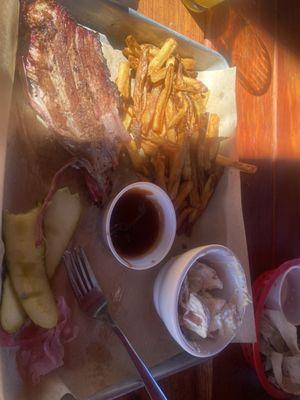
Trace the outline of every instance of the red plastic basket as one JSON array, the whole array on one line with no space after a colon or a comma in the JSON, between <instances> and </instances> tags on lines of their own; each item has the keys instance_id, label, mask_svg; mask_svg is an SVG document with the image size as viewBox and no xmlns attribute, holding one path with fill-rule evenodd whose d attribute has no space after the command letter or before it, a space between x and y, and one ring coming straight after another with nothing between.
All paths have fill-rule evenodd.
<instances>
[{"instance_id":1,"label":"red plastic basket","mask_svg":"<svg viewBox=\"0 0 300 400\"><path fill-rule=\"evenodd\" d=\"M277 278L285 271L292 266L300 263L300 258L288 261L284 263L278 268L266 271L256 279L252 286L255 317L255 321L257 336L259 336L259 330L260 322L266 298L272 286ZM278 399L288 399L293 396L279 389L270 383L266 376L258 342L255 343L247 344L242 344L243 353L246 360L255 370L261 384L267 393L272 397Z\"/></svg>"}]
</instances>

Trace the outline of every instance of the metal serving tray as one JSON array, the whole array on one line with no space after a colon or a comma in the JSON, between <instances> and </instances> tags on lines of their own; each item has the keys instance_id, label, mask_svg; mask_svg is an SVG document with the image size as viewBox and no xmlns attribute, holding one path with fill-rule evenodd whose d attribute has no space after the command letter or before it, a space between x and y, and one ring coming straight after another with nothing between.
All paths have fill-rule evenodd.
<instances>
[{"instance_id":1,"label":"metal serving tray","mask_svg":"<svg viewBox=\"0 0 300 400\"><path fill-rule=\"evenodd\" d=\"M124 39L129 34L133 34L136 38L142 42L148 42L159 46L168 37L173 37L177 40L179 53L183 56L192 56L196 61L198 70L213 70L224 69L228 67L228 63L222 55L206 47L201 44L186 37L169 28L150 19L134 10L106 0L82 0L78 1L70 0L60 0L60 3L67 8L70 13L83 25L94 30L105 34L113 46L120 49L124 47ZM184 352L157 366L151 369L157 380L203 362L205 360L193 357ZM143 386L143 382L136 380L122 382L90 397L89 400L100 400L113 399L119 396L124 395Z\"/></svg>"}]
</instances>

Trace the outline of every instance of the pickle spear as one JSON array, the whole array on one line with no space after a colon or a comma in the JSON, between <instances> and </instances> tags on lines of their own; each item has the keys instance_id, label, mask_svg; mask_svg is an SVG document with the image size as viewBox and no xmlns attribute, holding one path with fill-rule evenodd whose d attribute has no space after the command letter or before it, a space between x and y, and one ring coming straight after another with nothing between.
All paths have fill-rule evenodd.
<instances>
[{"instance_id":1,"label":"pickle spear","mask_svg":"<svg viewBox=\"0 0 300 400\"><path fill-rule=\"evenodd\" d=\"M7 274L4 279L2 296L1 313L1 325L3 329L7 332L12 333L17 332L21 327L25 321L26 317L25 311L24 311L22 306L18 299L18 298L12 286L10 279Z\"/></svg>"},{"instance_id":2,"label":"pickle spear","mask_svg":"<svg viewBox=\"0 0 300 400\"><path fill-rule=\"evenodd\" d=\"M56 303L46 273L44 259L45 250L43 245L37 247L35 246L37 218L41 207L37 207L32 210L23 214L18 214L4 213L4 234L6 257L9 275L11 279L12 285L22 306L30 318L36 325L49 329L53 327L57 324L58 315Z\"/></svg>"},{"instance_id":3,"label":"pickle spear","mask_svg":"<svg viewBox=\"0 0 300 400\"><path fill-rule=\"evenodd\" d=\"M49 205L44 218L44 231L46 246L46 258L45 256L46 272L50 280L53 276L65 250L74 232L80 217L81 211L81 205L78 193L72 194L71 193L68 187L64 187L64 188L57 190L52 199Z\"/></svg>"}]
</instances>

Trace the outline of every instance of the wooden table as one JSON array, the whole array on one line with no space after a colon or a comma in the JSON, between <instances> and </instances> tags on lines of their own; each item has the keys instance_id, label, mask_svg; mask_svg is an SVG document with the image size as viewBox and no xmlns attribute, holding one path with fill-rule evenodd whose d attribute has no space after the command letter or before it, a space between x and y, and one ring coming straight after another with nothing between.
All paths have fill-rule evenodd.
<instances>
[{"instance_id":1,"label":"wooden table","mask_svg":"<svg viewBox=\"0 0 300 400\"><path fill-rule=\"evenodd\" d=\"M191 38L204 43L222 52L232 64L237 66L238 77L237 86L238 126L237 131L237 149L240 158L257 163L259 170L255 176L241 176L242 198L252 280L265 270L278 265L285 260L299 257L300 253L300 49L299 45L300 29L300 0L252 0L228 1L205 14L193 14L188 12L179 0L140 0L138 10L148 16ZM231 345L220 355L207 363L165 379L161 383L170 400L231 399L269 399L261 388L255 374L243 359L239 345ZM122 398L122 400L147 399L146 391L142 390Z\"/></svg>"}]
</instances>

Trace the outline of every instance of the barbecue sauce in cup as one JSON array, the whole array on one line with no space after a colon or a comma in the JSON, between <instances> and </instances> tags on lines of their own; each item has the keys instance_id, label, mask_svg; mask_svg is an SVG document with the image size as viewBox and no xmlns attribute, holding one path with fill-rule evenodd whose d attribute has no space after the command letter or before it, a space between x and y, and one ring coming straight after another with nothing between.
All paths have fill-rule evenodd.
<instances>
[{"instance_id":1,"label":"barbecue sauce in cup","mask_svg":"<svg viewBox=\"0 0 300 400\"><path fill-rule=\"evenodd\" d=\"M148 197L150 193L146 190L138 189L131 189L122 195L117 202L112 212L110 223L110 234L113 245L120 256L131 257L137 257L146 253L152 249L158 241L160 234L162 221L161 220L161 214L157 204Z\"/></svg>"}]
</instances>

